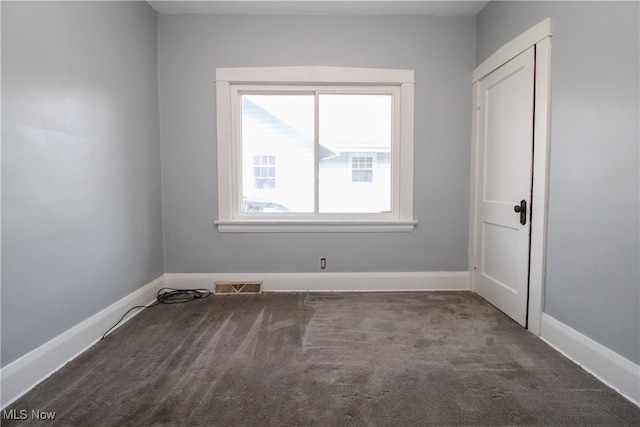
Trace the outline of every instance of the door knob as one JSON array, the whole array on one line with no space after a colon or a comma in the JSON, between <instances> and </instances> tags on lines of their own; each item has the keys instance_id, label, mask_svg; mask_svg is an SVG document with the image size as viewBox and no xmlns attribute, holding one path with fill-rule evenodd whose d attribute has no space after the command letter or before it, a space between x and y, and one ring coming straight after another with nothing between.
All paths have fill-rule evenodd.
<instances>
[{"instance_id":1,"label":"door knob","mask_svg":"<svg viewBox=\"0 0 640 427\"><path fill-rule=\"evenodd\" d=\"M527 224L526 223L526 209L527 203L525 199L521 200L520 204L514 206L514 210L515 212L520 214L520 223L523 225Z\"/></svg>"}]
</instances>

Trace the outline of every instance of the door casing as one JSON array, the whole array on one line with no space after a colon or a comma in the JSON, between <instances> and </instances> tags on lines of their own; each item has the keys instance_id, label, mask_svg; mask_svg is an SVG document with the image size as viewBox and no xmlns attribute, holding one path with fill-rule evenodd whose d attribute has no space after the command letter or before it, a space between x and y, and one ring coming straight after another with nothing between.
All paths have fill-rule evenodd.
<instances>
[{"instance_id":1,"label":"door casing","mask_svg":"<svg viewBox=\"0 0 640 427\"><path fill-rule=\"evenodd\" d=\"M478 145L480 140L479 127L479 113L477 107L480 94L478 81L496 69L532 46L536 47L535 65L534 106L535 113L533 147L533 173L531 207L531 230L529 276L528 329L539 337L541 330L541 318L543 310L545 267L547 210L549 134L550 110L550 82L551 24L550 17L546 19L506 44L500 48L472 72L473 107L472 114L471 173L469 231L469 272L473 271L476 267L478 241L476 234L477 215ZM474 274L470 274L470 289L475 292Z\"/></svg>"}]
</instances>

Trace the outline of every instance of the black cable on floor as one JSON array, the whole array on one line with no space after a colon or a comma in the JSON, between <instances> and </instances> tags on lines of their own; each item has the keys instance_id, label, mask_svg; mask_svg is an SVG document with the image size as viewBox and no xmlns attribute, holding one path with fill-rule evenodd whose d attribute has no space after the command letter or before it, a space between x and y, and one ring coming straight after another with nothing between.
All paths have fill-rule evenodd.
<instances>
[{"instance_id":1,"label":"black cable on floor","mask_svg":"<svg viewBox=\"0 0 640 427\"><path fill-rule=\"evenodd\" d=\"M129 309L118 321L118 322L106 331L101 338L101 340L105 338L108 333L121 323L126 316L132 311L136 309L147 309L162 304L173 304L182 303L194 300L208 297L213 293L207 289L181 289L181 290L170 288L163 288L159 290L155 301L147 305L135 306Z\"/></svg>"},{"instance_id":2,"label":"black cable on floor","mask_svg":"<svg viewBox=\"0 0 640 427\"><path fill-rule=\"evenodd\" d=\"M210 296L212 292L206 289L194 289L178 290L170 288L162 288L158 293L156 301L161 304L172 304L186 302L197 299L204 298Z\"/></svg>"}]
</instances>

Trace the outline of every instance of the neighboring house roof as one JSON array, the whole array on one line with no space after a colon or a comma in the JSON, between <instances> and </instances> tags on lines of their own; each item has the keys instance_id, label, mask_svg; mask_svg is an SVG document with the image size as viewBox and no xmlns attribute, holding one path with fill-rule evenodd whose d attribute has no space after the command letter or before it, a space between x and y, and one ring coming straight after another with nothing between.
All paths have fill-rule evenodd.
<instances>
[{"instance_id":1,"label":"neighboring house roof","mask_svg":"<svg viewBox=\"0 0 640 427\"><path fill-rule=\"evenodd\" d=\"M288 141L302 143L308 143L312 141L312 137L302 132L295 127L271 112L243 96L242 101L243 114L248 118L264 126L264 130L271 135L275 135ZM360 135L351 135L348 141L340 140L338 136L330 135L321 139L320 148L320 160L336 157L343 153L372 152L390 152L389 142L381 138L375 139L370 137L362 140L358 139Z\"/></svg>"},{"instance_id":2,"label":"neighboring house roof","mask_svg":"<svg viewBox=\"0 0 640 427\"><path fill-rule=\"evenodd\" d=\"M260 125L267 134L279 139L296 144L307 144L312 143L312 138L284 121L245 97L242 100L243 116L254 122L253 125ZM320 159L325 159L335 157L340 154L321 144L320 145Z\"/></svg>"}]
</instances>

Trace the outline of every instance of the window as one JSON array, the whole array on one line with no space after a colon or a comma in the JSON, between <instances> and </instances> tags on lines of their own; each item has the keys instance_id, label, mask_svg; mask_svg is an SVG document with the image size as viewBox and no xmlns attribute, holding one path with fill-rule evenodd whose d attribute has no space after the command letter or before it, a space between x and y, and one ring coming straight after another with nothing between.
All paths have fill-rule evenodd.
<instances>
[{"instance_id":1,"label":"window","mask_svg":"<svg viewBox=\"0 0 640 427\"><path fill-rule=\"evenodd\" d=\"M275 155L253 155L253 175L254 179L253 183L255 189L275 189L276 185L276 178Z\"/></svg>"},{"instance_id":2,"label":"window","mask_svg":"<svg viewBox=\"0 0 640 427\"><path fill-rule=\"evenodd\" d=\"M286 67L279 68L216 69L218 135L219 217L216 222L220 231L407 231L413 229L412 206L413 171L413 70L383 70L313 67Z\"/></svg>"},{"instance_id":3,"label":"window","mask_svg":"<svg viewBox=\"0 0 640 427\"><path fill-rule=\"evenodd\" d=\"M351 157L351 182L356 183L373 183L373 156L358 155Z\"/></svg>"}]
</instances>

